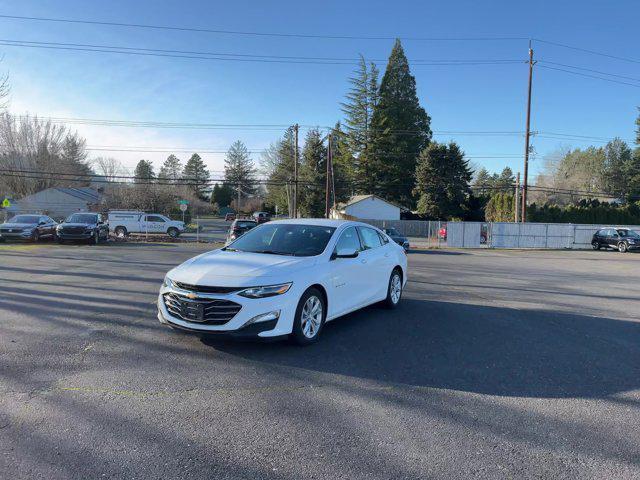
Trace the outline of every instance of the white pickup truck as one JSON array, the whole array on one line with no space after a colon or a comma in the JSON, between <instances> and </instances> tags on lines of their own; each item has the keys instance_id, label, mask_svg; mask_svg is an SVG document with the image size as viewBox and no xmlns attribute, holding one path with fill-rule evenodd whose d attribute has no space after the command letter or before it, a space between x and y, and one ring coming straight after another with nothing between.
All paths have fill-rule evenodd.
<instances>
[{"instance_id":1,"label":"white pickup truck","mask_svg":"<svg viewBox=\"0 0 640 480\"><path fill-rule=\"evenodd\" d=\"M149 214L137 211L109 211L108 218L109 229L118 237L124 237L131 233L147 233L166 234L174 238L179 236L185 229L184 223L180 221L174 221L163 215L157 214Z\"/></svg>"}]
</instances>

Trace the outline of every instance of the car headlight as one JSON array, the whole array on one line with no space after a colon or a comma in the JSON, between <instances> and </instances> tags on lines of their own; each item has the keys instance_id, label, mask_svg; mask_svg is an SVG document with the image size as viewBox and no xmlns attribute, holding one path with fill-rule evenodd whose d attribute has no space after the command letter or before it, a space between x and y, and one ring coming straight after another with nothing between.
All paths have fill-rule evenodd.
<instances>
[{"instance_id":1,"label":"car headlight","mask_svg":"<svg viewBox=\"0 0 640 480\"><path fill-rule=\"evenodd\" d=\"M247 298L263 298L275 296L284 294L291 288L292 282L283 284L257 287L252 287L241 291L237 294Z\"/></svg>"},{"instance_id":2,"label":"car headlight","mask_svg":"<svg viewBox=\"0 0 640 480\"><path fill-rule=\"evenodd\" d=\"M635 240L631 239L629 239L628 242L630 244L635 244Z\"/></svg>"},{"instance_id":3,"label":"car headlight","mask_svg":"<svg viewBox=\"0 0 640 480\"><path fill-rule=\"evenodd\" d=\"M167 276L165 276L163 282L163 286L173 288L174 286L174 285L171 279Z\"/></svg>"}]
</instances>

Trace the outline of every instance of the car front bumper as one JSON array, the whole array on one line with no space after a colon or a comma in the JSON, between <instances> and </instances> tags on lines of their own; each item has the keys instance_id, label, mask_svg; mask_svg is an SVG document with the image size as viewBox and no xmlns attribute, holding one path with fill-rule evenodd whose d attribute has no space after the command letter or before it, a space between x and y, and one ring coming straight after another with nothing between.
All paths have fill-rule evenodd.
<instances>
[{"instance_id":1,"label":"car front bumper","mask_svg":"<svg viewBox=\"0 0 640 480\"><path fill-rule=\"evenodd\" d=\"M238 304L242 307L229 321L221 325L212 325L184 319L171 314L165 305L164 294L171 293L184 296L190 292L175 288L163 286L160 291L157 301L158 314L157 318L162 324L193 333L240 338L252 337L263 338L277 338L291 333L299 296L295 291L293 287L285 294L267 298L257 299L246 298L236 294L206 294L194 292L196 296L194 300L227 300ZM253 318L270 312L279 312L278 319L249 323Z\"/></svg>"},{"instance_id":2,"label":"car front bumper","mask_svg":"<svg viewBox=\"0 0 640 480\"><path fill-rule=\"evenodd\" d=\"M94 232L86 232L75 234L66 233L61 231L57 231L56 234L57 237L62 240L88 240L94 237Z\"/></svg>"},{"instance_id":3,"label":"car front bumper","mask_svg":"<svg viewBox=\"0 0 640 480\"><path fill-rule=\"evenodd\" d=\"M0 238L7 240L30 240L33 236L33 231L21 231L17 232L4 232L0 233Z\"/></svg>"}]
</instances>

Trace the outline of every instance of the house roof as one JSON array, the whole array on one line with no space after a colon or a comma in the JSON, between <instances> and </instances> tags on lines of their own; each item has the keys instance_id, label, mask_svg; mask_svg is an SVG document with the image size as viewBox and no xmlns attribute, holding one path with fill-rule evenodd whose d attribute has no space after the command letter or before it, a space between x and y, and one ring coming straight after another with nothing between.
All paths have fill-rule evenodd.
<instances>
[{"instance_id":1,"label":"house roof","mask_svg":"<svg viewBox=\"0 0 640 480\"><path fill-rule=\"evenodd\" d=\"M371 198L375 198L381 201L398 208L402 208L393 203L381 198L374 194L368 194L364 195L356 195L351 197L347 202L341 203L336 206L339 209L343 209L349 206L367 199Z\"/></svg>"},{"instance_id":2,"label":"house roof","mask_svg":"<svg viewBox=\"0 0 640 480\"><path fill-rule=\"evenodd\" d=\"M88 187L83 187L79 188L56 188L56 190L60 192L77 198L87 202L96 203L100 201L101 196L99 192L92 188Z\"/></svg>"}]
</instances>

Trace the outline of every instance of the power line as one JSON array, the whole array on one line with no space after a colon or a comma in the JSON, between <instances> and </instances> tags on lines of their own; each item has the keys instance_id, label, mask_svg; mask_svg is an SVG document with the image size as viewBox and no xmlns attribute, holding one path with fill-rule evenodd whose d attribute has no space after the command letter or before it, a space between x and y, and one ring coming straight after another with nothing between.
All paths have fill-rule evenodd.
<instances>
[{"instance_id":1,"label":"power line","mask_svg":"<svg viewBox=\"0 0 640 480\"><path fill-rule=\"evenodd\" d=\"M586 68L572 65L570 65L556 62L541 60L536 61L540 63L553 65L565 67L585 71L595 73L602 75L606 75L624 79L631 80L636 82L640 82L640 78L632 77L611 73Z\"/></svg>"},{"instance_id":2,"label":"power line","mask_svg":"<svg viewBox=\"0 0 640 480\"><path fill-rule=\"evenodd\" d=\"M597 79L614 83L626 85L635 87L640 89L640 84L636 84L628 82L606 78L600 76L587 74L550 66L546 65L539 65L540 69L541 68L558 71L567 73L579 76Z\"/></svg>"},{"instance_id":3,"label":"power line","mask_svg":"<svg viewBox=\"0 0 640 480\"><path fill-rule=\"evenodd\" d=\"M119 54L190 59L249 62L273 63L311 64L326 65L357 65L360 60L353 58L315 57L223 53L176 50L157 49L138 47L129 47L106 45L33 41L4 39L0 39L0 45L19 47L52 49L104 53L115 53ZM423 66L452 66L475 65L493 65L522 63L521 60L513 59L461 60L411 60L412 65ZM367 59L376 62L385 62L385 59Z\"/></svg>"},{"instance_id":4,"label":"power line","mask_svg":"<svg viewBox=\"0 0 640 480\"><path fill-rule=\"evenodd\" d=\"M503 41L526 40L526 37L510 36L466 37L422 37L400 36L368 36L312 34L270 32L246 31L203 28L177 26L130 23L60 18L7 15L0 15L0 18L19 20L96 25L162 30L182 31L204 33L266 37L346 40L394 40L398 38L406 40L433 41Z\"/></svg>"},{"instance_id":5,"label":"power line","mask_svg":"<svg viewBox=\"0 0 640 480\"><path fill-rule=\"evenodd\" d=\"M624 61L632 63L639 63L640 65L640 60L632 58L619 56L587 49L580 47L570 45L536 38L531 39L536 42L543 43L582 52L605 57Z\"/></svg>"}]
</instances>

